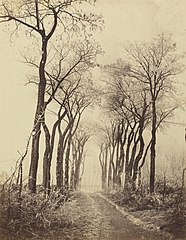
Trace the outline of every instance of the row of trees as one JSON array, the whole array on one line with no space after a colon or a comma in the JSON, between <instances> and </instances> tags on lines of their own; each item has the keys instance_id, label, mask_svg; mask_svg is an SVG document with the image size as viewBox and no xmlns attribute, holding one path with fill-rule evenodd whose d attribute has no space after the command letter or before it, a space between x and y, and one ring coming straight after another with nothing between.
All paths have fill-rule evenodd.
<instances>
[{"instance_id":1,"label":"row of trees","mask_svg":"<svg viewBox=\"0 0 186 240\"><path fill-rule=\"evenodd\" d=\"M31 159L30 163L28 187L31 192L36 192L37 176L38 165L40 160L40 135L44 133L45 145L43 157L43 187L50 193L50 176L52 159L56 156L56 184L59 189L63 186L72 187L79 184L76 176L79 172L80 158L83 159L83 149L90 134L78 130L83 112L88 107L97 99L98 92L93 85L89 71L96 63L96 57L101 51L100 47L91 37L92 32L103 25L102 17L92 13L87 14L82 11L83 4L94 4L96 0L66 0L62 1L40 0L28 1L24 0L14 1L4 0L1 6L0 15L1 23L13 24L13 32L20 33L24 32L36 51L24 54L25 62L36 69L36 74L28 79L37 86L37 98L36 109L31 137ZM127 61L120 59L114 63L104 67L106 80L105 101L106 108L109 112L110 122L103 130L103 138L100 144L100 160L102 171L103 186L121 186L124 177L126 188L131 181L134 189L140 182L141 171L150 150L150 192L154 192L157 130L179 105L175 97L175 90L174 77L182 71L181 56L176 54L176 45L172 40L161 35L152 41L141 45L134 44L125 49ZM47 112L51 107L56 116L54 123L50 127L47 120L48 116ZM57 142L57 152L54 154L56 140Z\"/></svg>"},{"instance_id":2,"label":"row of trees","mask_svg":"<svg viewBox=\"0 0 186 240\"><path fill-rule=\"evenodd\" d=\"M127 61L120 59L115 63L105 66L103 70L106 74L106 79L107 89L105 92L105 107L110 118L109 123L102 128L102 138L100 142L100 152L99 159L102 171L102 183L103 189L110 188L115 188L116 186L123 187L122 183L124 182L124 188L129 188L136 189L141 183L141 179L142 169L150 152L150 171L149 188L151 193L154 193L156 166L156 153L157 131L180 105L176 92L176 88L175 77L184 70L181 62L182 56L176 53L176 44L169 38L161 35L149 42L142 44L132 44L125 49Z\"/></svg>"},{"instance_id":3,"label":"row of trees","mask_svg":"<svg viewBox=\"0 0 186 240\"><path fill-rule=\"evenodd\" d=\"M41 0L16 0L14 1L4 0L1 6L0 13L1 23L8 23L12 28L14 33L26 33L29 43L37 51L26 53L24 57L25 62L36 69L36 75L29 78L29 82L36 84L37 90L36 109L34 119L34 123L31 136L31 155L28 185L29 190L34 193L36 192L37 177L38 165L41 157L40 142L41 133L44 133L45 147L43 157L43 186L49 194L50 190L51 180L51 162L56 154L56 182L57 188L67 187L77 188L80 180L80 167L84 157L84 150L85 144L89 138L89 134L80 123L82 115L85 109L92 104L96 98L95 89L93 85L89 71L95 65L96 57L101 51L100 47L91 37L91 32L102 26L103 22L101 16L91 13L87 14L82 11L84 3L92 5L97 1L91 0L65 0L61 1ZM54 112L56 119L51 127L47 122L48 113L49 109ZM57 153L54 154L56 140L57 142Z\"/></svg>"}]
</instances>

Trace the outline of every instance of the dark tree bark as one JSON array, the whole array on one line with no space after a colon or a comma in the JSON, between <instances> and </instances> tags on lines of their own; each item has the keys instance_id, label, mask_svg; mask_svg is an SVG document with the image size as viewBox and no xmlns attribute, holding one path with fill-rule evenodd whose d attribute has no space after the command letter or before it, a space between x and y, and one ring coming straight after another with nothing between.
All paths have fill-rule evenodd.
<instances>
[{"instance_id":1,"label":"dark tree bark","mask_svg":"<svg viewBox=\"0 0 186 240\"><path fill-rule=\"evenodd\" d=\"M43 127L45 134L45 148L43 160L43 186L46 192L49 191L50 185L49 187L49 183L50 179L49 181L50 175L49 177L50 172L49 163L49 156L51 149L50 140L51 138L49 130L45 123L43 123Z\"/></svg>"},{"instance_id":2,"label":"dark tree bark","mask_svg":"<svg viewBox=\"0 0 186 240\"><path fill-rule=\"evenodd\" d=\"M61 188L63 185L63 161L64 145L64 140L63 136L60 135L59 138L57 150L57 154L56 169L56 185L58 189L62 189Z\"/></svg>"},{"instance_id":3,"label":"dark tree bark","mask_svg":"<svg viewBox=\"0 0 186 240\"><path fill-rule=\"evenodd\" d=\"M151 150L150 157L150 192L152 193L154 192L155 180L155 167L156 151L156 134L157 122L156 111L156 107L155 100L153 100L152 103L152 122L151 137L152 137L151 141L151 145L150 150Z\"/></svg>"},{"instance_id":4,"label":"dark tree bark","mask_svg":"<svg viewBox=\"0 0 186 240\"><path fill-rule=\"evenodd\" d=\"M65 161L65 168L64 183L66 188L68 189L69 187L69 170L70 154L71 149L72 137L72 129L70 129L69 132L67 144L66 154Z\"/></svg>"}]
</instances>

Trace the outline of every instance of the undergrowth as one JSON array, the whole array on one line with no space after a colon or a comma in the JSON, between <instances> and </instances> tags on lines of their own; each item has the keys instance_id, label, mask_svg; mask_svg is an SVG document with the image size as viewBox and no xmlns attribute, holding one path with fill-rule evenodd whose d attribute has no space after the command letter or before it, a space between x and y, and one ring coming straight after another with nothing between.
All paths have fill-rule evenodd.
<instances>
[{"instance_id":1,"label":"undergrowth","mask_svg":"<svg viewBox=\"0 0 186 240\"><path fill-rule=\"evenodd\" d=\"M25 190L23 190L20 197L19 192L15 187L10 187L12 188L2 189L0 197L0 239L29 239L31 238L36 239L40 239L41 235L46 235L59 229L62 228L68 227L70 224L65 217L63 219L64 212L62 207L66 201L70 201L72 195L70 191L52 191L50 196L46 196L43 191L39 191L35 194L32 194Z\"/></svg>"},{"instance_id":2,"label":"undergrowth","mask_svg":"<svg viewBox=\"0 0 186 240\"><path fill-rule=\"evenodd\" d=\"M146 210L148 213L152 210L154 211L163 213L165 216L166 224L162 225L161 228L170 232L177 236L182 237L186 237L186 233L185 229L186 223L186 202L185 195L186 195L184 187L176 183L166 181L166 186L164 181L159 181L156 185L155 191L152 195L149 191L147 185L144 185L139 188L133 191L131 186L127 191L121 188L115 189L106 193L107 197L113 201L118 205L126 208L132 212L142 211Z\"/></svg>"}]
</instances>

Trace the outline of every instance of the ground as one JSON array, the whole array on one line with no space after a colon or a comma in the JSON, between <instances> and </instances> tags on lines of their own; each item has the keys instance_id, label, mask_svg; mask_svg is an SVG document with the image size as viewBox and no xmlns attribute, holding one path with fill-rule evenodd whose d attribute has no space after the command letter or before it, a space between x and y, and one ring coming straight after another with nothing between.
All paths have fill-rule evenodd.
<instances>
[{"instance_id":1,"label":"ground","mask_svg":"<svg viewBox=\"0 0 186 240\"><path fill-rule=\"evenodd\" d=\"M143 223L136 218L134 218L131 220L127 214L123 212L118 210L115 206L105 199L102 195L98 194L93 194L77 193L72 201L65 204L63 215L67 220L67 224L65 228L61 231L56 232L53 236L45 236L44 240L45 239L58 239L64 240L68 239L79 240L139 240L145 239L146 240L171 239L157 231L153 231L143 227Z\"/></svg>"},{"instance_id":2,"label":"ground","mask_svg":"<svg viewBox=\"0 0 186 240\"><path fill-rule=\"evenodd\" d=\"M48 227L41 231L41 229L37 231L32 229L31 235L27 236L20 235L16 237L15 234L9 237L1 238L3 240L28 240L69 240L119 240L160 240L177 239L179 238L174 238L169 234L160 230L157 220L158 219L156 215L149 214L146 212L141 211L141 217L139 212L132 213L127 211L127 209L119 208L116 204L109 200L104 196L98 193L93 193L89 194L87 193L77 192L72 195L70 200L61 205L53 216L55 216L54 222L49 222L46 215L44 219Z\"/></svg>"}]
</instances>

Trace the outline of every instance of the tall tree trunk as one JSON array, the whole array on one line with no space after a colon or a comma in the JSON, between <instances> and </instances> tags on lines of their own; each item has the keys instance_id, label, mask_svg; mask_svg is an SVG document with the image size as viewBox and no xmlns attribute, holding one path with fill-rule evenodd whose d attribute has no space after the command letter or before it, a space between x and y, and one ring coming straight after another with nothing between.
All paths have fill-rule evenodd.
<instances>
[{"instance_id":1,"label":"tall tree trunk","mask_svg":"<svg viewBox=\"0 0 186 240\"><path fill-rule=\"evenodd\" d=\"M64 138L61 134L59 137L57 152L57 156L56 169L56 184L58 189L62 189L61 188L63 185L63 166L64 150Z\"/></svg>"},{"instance_id":2,"label":"tall tree trunk","mask_svg":"<svg viewBox=\"0 0 186 240\"><path fill-rule=\"evenodd\" d=\"M130 182L130 169L129 165L130 151L132 142L134 138L134 131L137 124L136 121L133 126L132 126L130 131L128 135L126 150L126 154L125 167L125 173L124 188L125 189L127 190L129 188Z\"/></svg>"},{"instance_id":3,"label":"tall tree trunk","mask_svg":"<svg viewBox=\"0 0 186 240\"><path fill-rule=\"evenodd\" d=\"M106 169L105 164L106 166L105 162L106 156L105 158L106 153L104 152L105 150L103 147L103 145L101 145L99 157L99 159L101 167L101 176L102 190L105 190L106 186L106 180L105 182L106 178L105 180L106 176Z\"/></svg>"},{"instance_id":4,"label":"tall tree trunk","mask_svg":"<svg viewBox=\"0 0 186 240\"><path fill-rule=\"evenodd\" d=\"M75 180L75 159L73 155L71 166L71 170L70 183L70 189L72 190L76 189Z\"/></svg>"},{"instance_id":5,"label":"tall tree trunk","mask_svg":"<svg viewBox=\"0 0 186 240\"><path fill-rule=\"evenodd\" d=\"M108 189L110 190L112 186L112 167L111 160L110 158L109 164L108 177Z\"/></svg>"},{"instance_id":6,"label":"tall tree trunk","mask_svg":"<svg viewBox=\"0 0 186 240\"><path fill-rule=\"evenodd\" d=\"M49 192L50 186L50 176L49 159L51 149L50 142L50 133L48 128L45 123L42 123L45 135L45 150L43 160L43 186L47 194L48 190Z\"/></svg>"},{"instance_id":7,"label":"tall tree trunk","mask_svg":"<svg viewBox=\"0 0 186 240\"><path fill-rule=\"evenodd\" d=\"M69 137L68 135L68 140L66 152L65 163L65 170L64 183L66 188L69 188L69 169L70 153L72 139L72 135L71 130L70 128Z\"/></svg>"},{"instance_id":8,"label":"tall tree trunk","mask_svg":"<svg viewBox=\"0 0 186 240\"><path fill-rule=\"evenodd\" d=\"M119 137L120 131L119 127L118 125L118 130L117 135L119 136L117 136L116 151L116 165L115 169L116 167L115 172L116 176L115 177L115 185L116 187L119 185L120 179L119 181L120 177L119 175L120 167L120 153L119 155L120 151L120 143L119 139L120 135Z\"/></svg>"},{"instance_id":9,"label":"tall tree trunk","mask_svg":"<svg viewBox=\"0 0 186 240\"><path fill-rule=\"evenodd\" d=\"M76 161L75 168L74 181L75 189L77 190L79 188L80 182L79 183L80 179L80 168L82 160L83 150L82 151L82 152L79 151L77 162Z\"/></svg>"},{"instance_id":10,"label":"tall tree trunk","mask_svg":"<svg viewBox=\"0 0 186 240\"><path fill-rule=\"evenodd\" d=\"M155 100L153 98L152 105L152 126L151 133L152 137L151 142L151 146L150 151L151 149L150 158L150 193L152 193L154 192L155 180L155 166L156 150L156 127L157 123L156 108Z\"/></svg>"},{"instance_id":11,"label":"tall tree trunk","mask_svg":"<svg viewBox=\"0 0 186 240\"><path fill-rule=\"evenodd\" d=\"M130 185L130 176L129 165L127 164L125 164L125 177L124 186L124 190L128 191L127 190L129 189Z\"/></svg>"},{"instance_id":12,"label":"tall tree trunk","mask_svg":"<svg viewBox=\"0 0 186 240\"><path fill-rule=\"evenodd\" d=\"M104 176L104 190L107 190L107 164L108 158L107 160L108 156L108 148L106 148L105 153L105 160L104 173L105 173Z\"/></svg>"},{"instance_id":13,"label":"tall tree trunk","mask_svg":"<svg viewBox=\"0 0 186 240\"><path fill-rule=\"evenodd\" d=\"M144 145L145 147L143 136L144 124L145 120L144 115L145 117L145 111L144 111L142 116L139 122L139 144L140 144L138 153L134 161L133 168L133 174L132 178L133 182L133 189L135 190L137 185L136 180L137 182L137 177L139 169L139 163L142 158L144 150Z\"/></svg>"},{"instance_id":14,"label":"tall tree trunk","mask_svg":"<svg viewBox=\"0 0 186 240\"><path fill-rule=\"evenodd\" d=\"M124 141L123 140L120 144L120 162L118 174L118 181L119 187L122 187L122 179L121 177L123 173L124 169L125 156L124 152L125 138Z\"/></svg>"},{"instance_id":15,"label":"tall tree trunk","mask_svg":"<svg viewBox=\"0 0 186 240\"><path fill-rule=\"evenodd\" d=\"M137 186L136 182L139 168L139 162L141 159L143 155L144 149L144 141L142 135L140 137L140 148L138 154L135 159L133 169L133 178L132 176L133 182L133 187L134 191L136 188L136 184Z\"/></svg>"},{"instance_id":16,"label":"tall tree trunk","mask_svg":"<svg viewBox=\"0 0 186 240\"><path fill-rule=\"evenodd\" d=\"M46 85L45 70L45 66L47 58L47 41L43 35L42 40L42 56L40 61L39 70L39 79L37 103L35 116L34 121L33 134L31 152L31 160L29 172L28 188L31 192L35 193L36 191L36 184L37 174L39 155L39 145L40 141L41 125L42 121L43 123L43 118L45 114L45 91Z\"/></svg>"}]
</instances>

